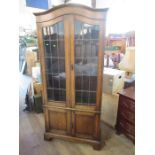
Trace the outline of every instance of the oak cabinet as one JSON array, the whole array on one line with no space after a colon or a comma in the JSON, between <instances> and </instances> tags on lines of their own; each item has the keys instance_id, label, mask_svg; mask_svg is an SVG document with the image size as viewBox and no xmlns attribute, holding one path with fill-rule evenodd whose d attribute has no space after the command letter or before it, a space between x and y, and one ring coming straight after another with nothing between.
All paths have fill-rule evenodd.
<instances>
[{"instance_id":1,"label":"oak cabinet","mask_svg":"<svg viewBox=\"0 0 155 155\"><path fill-rule=\"evenodd\" d=\"M37 26L38 40L39 49L41 64L43 87L44 113L45 115L45 139L61 138L73 141L85 142L93 145L95 149L100 149L100 112L102 91L103 57L106 14L108 9L93 9L85 6L69 4L67 5L61 5L41 13L35 13Z\"/></svg>"}]
</instances>

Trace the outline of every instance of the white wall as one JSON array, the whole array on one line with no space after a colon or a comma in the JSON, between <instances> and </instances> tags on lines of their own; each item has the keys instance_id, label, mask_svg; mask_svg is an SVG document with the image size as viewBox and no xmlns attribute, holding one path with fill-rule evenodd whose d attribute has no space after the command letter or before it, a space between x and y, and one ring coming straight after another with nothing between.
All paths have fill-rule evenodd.
<instances>
[{"instance_id":1,"label":"white wall","mask_svg":"<svg viewBox=\"0 0 155 155\"><path fill-rule=\"evenodd\" d=\"M64 1L62 0L49 0L49 5L50 3L49 7L50 9L53 5L56 6L64 3Z\"/></svg>"},{"instance_id":2,"label":"white wall","mask_svg":"<svg viewBox=\"0 0 155 155\"><path fill-rule=\"evenodd\" d=\"M91 0L72 0L67 3L69 3L82 4L87 6L91 6ZM49 7L53 6L52 5L56 6L62 4L64 4L64 0L49 0L50 6Z\"/></svg>"},{"instance_id":3,"label":"white wall","mask_svg":"<svg viewBox=\"0 0 155 155\"><path fill-rule=\"evenodd\" d=\"M85 5L91 7L91 0L71 0L70 4L71 3L80 4Z\"/></svg>"},{"instance_id":4,"label":"white wall","mask_svg":"<svg viewBox=\"0 0 155 155\"><path fill-rule=\"evenodd\" d=\"M96 8L107 8L111 7L113 3L116 3L114 2L118 0L96 0Z\"/></svg>"},{"instance_id":5,"label":"white wall","mask_svg":"<svg viewBox=\"0 0 155 155\"><path fill-rule=\"evenodd\" d=\"M26 7L26 1L24 0L19 0L19 27L23 27L23 28L35 30L36 29L36 25L35 16L32 14L35 12L41 12L45 10L41 9L28 7Z\"/></svg>"},{"instance_id":6,"label":"white wall","mask_svg":"<svg viewBox=\"0 0 155 155\"><path fill-rule=\"evenodd\" d=\"M106 35L108 35L110 33L125 33L129 31L135 30L135 16L136 12L135 9L134 0L96 0L96 7L99 8L103 8L108 7L109 9L107 17Z\"/></svg>"}]
</instances>

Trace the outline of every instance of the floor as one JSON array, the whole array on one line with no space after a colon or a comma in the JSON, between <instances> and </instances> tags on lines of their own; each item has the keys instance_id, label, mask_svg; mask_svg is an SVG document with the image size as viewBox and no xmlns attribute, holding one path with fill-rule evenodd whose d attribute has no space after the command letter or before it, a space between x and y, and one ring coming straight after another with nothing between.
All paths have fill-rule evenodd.
<instances>
[{"instance_id":1,"label":"floor","mask_svg":"<svg viewBox=\"0 0 155 155\"><path fill-rule=\"evenodd\" d=\"M116 135L114 130L103 123L101 124L102 132L102 137L105 141L105 146L99 151L97 151L93 150L92 146L91 146L87 144L74 143L57 139L53 139L53 141L47 142L49 141L44 141L44 117L42 113L38 114L33 112L24 112L23 110L25 107L25 103L24 105L26 90L31 80L32 79L28 76L27 76L20 74L20 81L19 92L20 96L19 101L19 149L19 155L134 155L135 153L135 147L132 142L123 135Z\"/></svg>"}]
</instances>

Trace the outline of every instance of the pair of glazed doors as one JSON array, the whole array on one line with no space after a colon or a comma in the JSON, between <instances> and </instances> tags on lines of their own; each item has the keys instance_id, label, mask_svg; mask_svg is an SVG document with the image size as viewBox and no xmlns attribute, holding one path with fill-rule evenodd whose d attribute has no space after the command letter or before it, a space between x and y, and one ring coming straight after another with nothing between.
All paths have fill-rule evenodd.
<instances>
[{"instance_id":1,"label":"pair of glazed doors","mask_svg":"<svg viewBox=\"0 0 155 155\"><path fill-rule=\"evenodd\" d=\"M47 131L52 130L81 137L82 136L91 137L98 137L98 130L100 118L100 113L102 90L103 59L104 30L103 21L88 18L76 15L64 15L49 21L43 22L39 24L38 31L38 35L40 50L41 65L43 82L43 93L45 113L46 129Z\"/></svg>"}]
</instances>

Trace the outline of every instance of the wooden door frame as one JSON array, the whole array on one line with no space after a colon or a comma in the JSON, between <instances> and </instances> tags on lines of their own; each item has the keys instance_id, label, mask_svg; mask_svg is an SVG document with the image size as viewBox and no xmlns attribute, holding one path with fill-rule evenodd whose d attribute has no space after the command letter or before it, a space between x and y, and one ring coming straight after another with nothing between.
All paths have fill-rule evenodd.
<instances>
[{"instance_id":1,"label":"wooden door frame","mask_svg":"<svg viewBox=\"0 0 155 155\"><path fill-rule=\"evenodd\" d=\"M71 29L70 27L71 35L70 37L71 41L71 53L70 51L71 57L71 65L73 69L71 71L71 106L73 109L77 109L77 110L81 109L85 111L87 114L87 111L93 111L92 116L93 114L95 119L94 126L94 132L93 136L95 139L100 141L100 136L101 132L100 125L100 112L102 96L102 90L103 72L103 64L104 58L103 60L104 52L104 48L103 50L104 44L104 34L105 30L104 21L91 19L86 17L77 15L74 15L70 17L70 23ZM96 101L96 105L90 105L92 106L84 105L76 105L75 100L75 60L75 42L74 38L75 30L74 31L75 20L78 20L88 24L94 25L98 25L99 27L99 40L98 59L98 65L97 69L98 71L97 80ZM72 135L74 136L76 135L75 126L75 117L76 110L75 110L73 111L72 112L72 127L73 125L72 131Z\"/></svg>"},{"instance_id":2,"label":"wooden door frame","mask_svg":"<svg viewBox=\"0 0 155 155\"><path fill-rule=\"evenodd\" d=\"M105 30L104 21L91 19L83 16L75 15L70 19L71 21L71 26L70 30L72 35L71 36L71 64L73 67L73 69L71 71L71 82L72 80L71 86L72 100L71 98L72 103L71 104L72 108L77 108L79 109L83 107L84 109L89 110L93 110L100 111L102 96L102 90L103 72L103 67L104 59L103 61L104 51L103 47L104 41L103 43L104 38L104 34ZM91 106L85 105L76 105L75 100L75 61L74 63L75 58L74 54L75 50L74 31L74 21L77 20L84 22L88 24L95 25L99 26L99 41L98 58L98 65L97 69L98 71L97 80L96 101L96 105L89 105Z\"/></svg>"},{"instance_id":3,"label":"wooden door frame","mask_svg":"<svg viewBox=\"0 0 155 155\"><path fill-rule=\"evenodd\" d=\"M61 17L56 18L52 20L46 22L38 23L37 24L38 39L39 53L41 65L42 78L43 90L43 97L44 105L47 106L45 105L55 106L70 107L70 74L70 68L69 70L70 62L70 45L69 47L70 42L68 42L68 38L65 36L69 36L68 22L66 18L63 17L65 16L61 16ZM45 53L43 41L42 37L42 28L44 27L53 25L61 21L64 21L64 38L65 56L65 63L66 81L66 101L65 103L60 101L48 101L47 94L46 76L46 72L45 67L46 63L45 62Z\"/></svg>"},{"instance_id":4,"label":"wooden door frame","mask_svg":"<svg viewBox=\"0 0 155 155\"><path fill-rule=\"evenodd\" d=\"M49 124L49 110L53 108L54 109L56 110L57 108L56 106L62 107L67 113L67 129L66 133L68 134L71 133L71 111L67 109L70 107L70 102L71 104L70 99L70 43L68 37L70 35L69 22L66 17L62 16L46 22L37 23L37 30L39 53L41 65L42 82L43 88L43 103L45 119L45 127L46 133L49 132L50 129ZM53 25L61 21L64 21L64 38L65 56L65 63L66 81L66 103L59 101L48 101L47 94L46 76L45 63L45 52L44 48L42 32L42 28L48 26Z\"/></svg>"}]
</instances>

